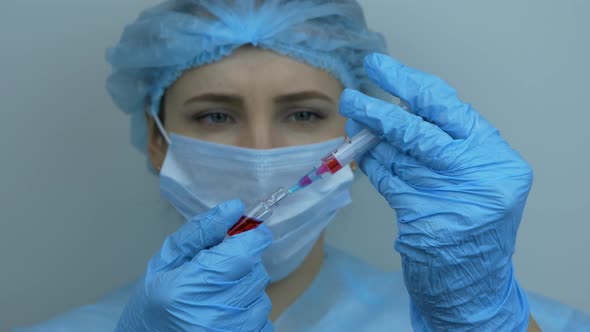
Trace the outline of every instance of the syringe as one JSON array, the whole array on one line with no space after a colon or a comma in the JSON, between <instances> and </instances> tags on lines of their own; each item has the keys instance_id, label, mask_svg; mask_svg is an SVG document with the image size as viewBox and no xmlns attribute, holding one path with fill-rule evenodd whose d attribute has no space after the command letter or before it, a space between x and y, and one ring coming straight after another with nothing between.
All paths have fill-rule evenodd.
<instances>
[{"instance_id":1,"label":"syringe","mask_svg":"<svg viewBox=\"0 0 590 332\"><path fill-rule=\"evenodd\" d=\"M315 167L298 181L298 183L291 187L288 192L290 194L294 193L320 179L323 174L327 173L334 174L347 165L364 154L379 143L382 140L367 129L363 129L363 130L351 138L350 138L342 145L322 158L321 166Z\"/></svg>"},{"instance_id":2,"label":"syringe","mask_svg":"<svg viewBox=\"0 0 590 332\"><path fill-rule=\"evenodd\" d=\"M227 235L231 236L253 229L257 227L272 215L272 208L280 201L289 195L289 193L285 188L281 187L273 193L265 200L259 201L253 206L248 208L245 214L227 231Z\"/></svg>"},{"instance_id":3,"label":"syringe","mask_svg":"<svg viewBox=\"0 0 590 332\"><path fill-rule=\"evenodd\" d=\"M322 163L319 167L315 167L288 190L282 187L273 193L266 199L258 202L253 206L248 208L245 214L228 230L227 235L232 236L255 228L271 216L273 207L281 200L320 179L323 174L327 173L334 174L378 144L382 140L366 129L364 129L356 135L349 139L342 145L321 159Z\"/></svg>"}]
</instances>

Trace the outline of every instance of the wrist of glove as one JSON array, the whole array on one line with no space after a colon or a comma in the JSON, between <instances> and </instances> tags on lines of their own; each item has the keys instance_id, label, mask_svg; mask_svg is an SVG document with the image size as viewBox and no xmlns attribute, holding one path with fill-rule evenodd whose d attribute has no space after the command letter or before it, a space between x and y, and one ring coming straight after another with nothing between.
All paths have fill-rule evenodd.
<instances>
[{"instance_id":1,"label":"wrist of glove","mask_svg":"<svg viewBox=\"0 0 590 332\"><path fill-rule=\"evenodd\" d=\"M471 268L463 262L449 262L447 258L442 258L443 262L438 261L441 257L433 254L428 260L415 260L415 254L410 256L402 254L402 262L405 284L410 296L411 323L416 331L441 331L445 330L460 331L526 331L529 319L529 305L525 294L519 285L513 273L513 267L511 263L496 271L486 271L475 267ZM467 256L461 260L469 260Z\"/></svg>"}]
</instances>

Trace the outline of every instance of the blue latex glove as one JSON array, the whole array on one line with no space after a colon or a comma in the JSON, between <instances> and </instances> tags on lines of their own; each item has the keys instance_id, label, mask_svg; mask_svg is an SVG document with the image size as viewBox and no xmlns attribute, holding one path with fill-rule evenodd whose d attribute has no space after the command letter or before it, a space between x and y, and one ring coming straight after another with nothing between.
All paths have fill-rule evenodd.
<instances>
[{"instance_id":1,"label":"blue latex glove","mask_svg":"<svg viewBox=\"0 0 590 332\"><path fill-rule=\"evenodd\" d=\"M262 264L260 253L272 243L272 236L269 230L263 225L254 230L223 240L227 230L244 214L244 207L240 201L228 201L205 213L194 218L165 240L161 250L150 259L144 279L138 286L127 305L115 331L274 331L269 318L271 303L265 291L270 279Z\"/></svg>"},{"instance_id":2,"label":"blue latex glove","mask_svg":"<svg viewBox=\"0 0 590 332\"><path fill-rule=\"evenodd\" d=\"M357 122L349 121L347 130L351 136L361 129L360 123L385 140L360 160L360 167L397 213L399 234L394 247L401 255L405 283L411 298L412 324L417 331L443 330L462 331L526 331L529 318L529 305L514 276L511 258L514 252L517 232L532 181L532 171L528 164L503 140L497 130L474 110L471 106L460 101L453 89L440 79L405 66L385 55L371 54L365 60L365 70L377 85L409 104L414 114L407 112L396 105L372 98L353 90L346 90L341 99L341 114Z\"/></svg>"}]
</instances>

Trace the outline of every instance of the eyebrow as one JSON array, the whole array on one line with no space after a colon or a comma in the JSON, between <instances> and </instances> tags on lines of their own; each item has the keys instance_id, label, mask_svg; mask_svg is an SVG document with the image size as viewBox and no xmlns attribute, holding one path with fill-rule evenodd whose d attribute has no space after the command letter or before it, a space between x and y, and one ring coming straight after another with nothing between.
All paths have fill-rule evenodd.
<instances>
[{"instance_id":1,"label":"eyebrow","mask_svg":"<svg viewBox=\"0 0 590 332\"><path fill-rule=\"evenodd\" d=\"M330 102L335 103L333 99L326 95L318 91L303 91L300 92L289 94L279 96L275 98L275 103L290 103L299 101L304 100L314 99L318 99Z\"/></svg>"},{"instance_id":2,"label":"eyebrow","mask_svg":"<svg viewBox=\"0 0 590 332\"><path fill-rule=\"evenodd\" d=\"M185 105L196 102L211 102L215 103L238 104L243 104L243 97L239 95L218 93L206 93L189 98L184 104ZM326 95L318 91L305 91L287 94L279 96L273 99L277 103L291 103L304 100L314 99L318 99L330 102L335 103L333 99Z\"/></svg>"},{"instance_id":3,"label":"eyebrow","mask_svg":"<svg viewBox=\"0 0 590 332\"><path fill-rule=\"evenodd\" d=\"M191 103L198 102L210 102L217 103L236 104L240 104L243 102L243 98L238 95L227 94L209 93L198 95L190 98L184 102L185 106Z\"/></svg>"}]
</instances>

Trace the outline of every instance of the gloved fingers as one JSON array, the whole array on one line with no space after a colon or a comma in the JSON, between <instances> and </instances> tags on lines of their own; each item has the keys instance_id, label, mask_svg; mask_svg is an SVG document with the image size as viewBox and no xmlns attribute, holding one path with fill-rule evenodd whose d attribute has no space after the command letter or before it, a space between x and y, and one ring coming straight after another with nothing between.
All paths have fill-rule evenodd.
<instances>
[{"instance_id":1,"label":"gloved fingers","mask_svg":"<svg viewBox=\"0 0 590 332\"><path fill-rule=\"evenodd\" d=\"M194 298L203 298L203 300L208 302L226 305L238 308L246 308L258 299L265 291L270 282L270 278L261 261L253 266L252 270L239 279L229 279L224 275L218 271L211 271L203 270L203 266L195 262L190 262L184 265L192 266L191 271L192 276L187 276L185 284L191 284L198 285L198 293L195 293Z\"/></svg>"},{"instance_id":2,"label":"gloved fingers","mask_svg":"<svg viewBox=\"0 0 590 332\"><path fill-rule=\"evenodd\" d=\"M469 137L480 117L479 113L470 106L459 99L455 90L440 78L406 66L389 56L382 54L374 53L365 57L365 70L372 81L388 92L407 102L416 114L437 125L455 139L464 139Z\"/></svg>"},{"instance_id":3,"label":"gloved fingers","mask_svg":"<svg viewBox=\"0 0 590 332\"><path fill-rule=\"evenodd\" d=\"M176 269L159 274L147 284L139 286L143 295L140 299L151 310L145 314L152 316L165 316L173 312L176 317L183 312L190 315L197 313L204 318L208 310L216 316L227 314L230 311L241 313L258 301L265 293L266 288L270 282L270 278L261 262L254 265L253 269L240 279L234 280L229 280L215 271L211 272L199 264L191 261L184 264Z\"/></svg>"},{"instance_id":4,"label":"gloved fingers","mask_svg":"<svg viewBox=\"0 0 590 332\"><path fill-rule=\"evenodd\" d=\"M345 126L346 132L348 137L352 137L357 134L364 129L366 128L356 121L351 119L348 119Z\"/></svg>"},{"instance_id":5,"label":"gloved fingers","mask_svg":"<svg viewBox=\"0 0 590 332\"><path fill-rule=\"evenodd\" d=\"M185 326L190 326L196 331L239 331L243 332L260 331L273 331L268 329L269 317L272 308L272 304L266 293L262 293L249 307L235 307L230 305L207 302L184 302L182 308L176 308L179 315L185 318ZM168 329L158 330L159 331L168 331Z\"/></svg>"},{"instance_id":6,"label":"gloved fingers","mask_svg":"<svg viewBox=\"0 0 590 332\"><path fill-rule=\"evenodd\" d=\"M367 152L372 155L384 165L394 165L398 163L408 164L412 164L421 165L419 161L412 157L402 153L396 148L384 140L372 149ZM353 120L349 119L346 123L346 130L349 137L353 136L365 128L357 122Z\"/></svg>"},{"instance_id":7,"label":"gloved fingers","mask_svg":"<svg viewBox=\"0 0 590 332\"><path fill-rule=\"evenodd\" d=\"M177 276L171 276L172 282L168 288L168 292L177 293L170 289L182 289L182 298L195 303L212 304L228 306L236 308L247 308L261 296L265 291L270 282L270 277L261 262L254 264L251 270L239 279L230 279L225 275L219 271L209 270L197 262L189 262L180 267L184 270Z\"/></svg>"},{"instance_id":8,"label":"gloved fingers","mask_svg":"<svg viewBox=\"0 0 590 332\"><path fill-rule=\"evenodd\" d=\"M451 186L460 185L464 179L451 175L447 175L444 171L440 172L422 166L412 165L396 165L393 170L397 176L405 182L410 184L415 188L427 189L442 188Z\"/></svg>"},{"instance_id":9,"label":"gloved fingers","mask_svg":"<svg viewBox=\"0 0 590 332\"><path fill-rule=\"evenodd\" d=\"M272 233L265 225L261 225L255 229L229 237L219 244L207 250L201 251L192 261L198 264L207 271L223 278L228 281L239 280L252 271L255 265L261 261L261 253L272 243Z\"/></svg>"},{"instance_id":10,"label":"gloved fingers","mask_svg":"<svg viewBox=\"0 0 590 332\"><path fill-rule=\"evenodd\" d=\"M198 312L201 317L209 317L206 325L198 326L208 331L241 331L245 332L258 331L268 331L269 317L272 308L272 304L266 293L262 293L249 307L235 307L230 305L220 304L212 304L194 307L194 312Z\"/></svg>"},{"instance_id":11,"label":"gloved fingers","mask_svg":"<svg viewBox=\"0 0 590 332\"><path fill-rule=\"evenodd\" d=\"M259 332L274 332L274 328L271 321L269 319L266 324L264 326Z\"/></svg>"},{"instance_id":12,"label":"gloved fingers","mask_svg":"<svg viewBox=\"0 0 590 332\"><path fill-rule=\"evenodd\" d=\"M396 148L387 142L384 141L366 153L370 155L395 175L407 182L418 185L421 179L415 179L412 177L405 177L404 174L414 174L414 172L406 173L405 168L417 168L418 172L422 170L428 174L437 175L433 171L428 168L424 167L422 163L410 156L402 153ZM346 130L349 137L353 136L357 133L364 129L364 127L353 120L349 119L346 124ZM360 160L365 156L361 156Z\"/></svg>"},{"instance_id":13,"label":"gloved fingers","mask_svg":"<svg viewBox=\"0 0 590 332\"><path fill-rule=\"evenodd\" d=\"M434 188L445 187L451 185L456 185L461 183L466 180L455 175L446 174L446 171L436 171L430 168L426 167L419 161L412 157L400 152L390 144L383 142L367 153L383 165L387 165L393 174L405 182L416 188Z\"/></svg>"},{"instance_id":14,"label":"gloved fingers","mask_svg":"<svg viewBox=\"0 0 590 332\"><path fill-rule=\"evenodd\" d=\"M344 116L352 119L367 127L402 152L414 157L430 167L446 167L439 160L445 149L455 140L434 124L425 121L420 117L405 111L400 107L366 95L354 90L346 89L341 97L340 106L340 113Z\"/></svg>"},{"instance_id":15,"label":"gloved fingers","mask_svg":"<svg viewBox=\"0 0 590 332\"><path fill-rule=\"evenodd\" d=\"M398 175L395 171L396 168L403 167L407 165L414 165L422 167L425 167L423 163L415 158L401 152L395 147L387 142L381 142L366 154L371 156L377 160L385 167L389 169L396 175Z\"/></svg>"},{"instance_id":16,"label":"gloved fingers","mask_svg":"<svg viewBox=\"0 0 590 332\"><path fill-rule=\"evenodd\" d=\"M412 187L400 179L387 167L382 164L369 153L369 154L362 159L359 165L361 169L367 176L372 184L389 203L391 207L395 209L394 202L396 201L395 197L401 193L415 191Z\"/></svg>"},{"instance_id":17,"label":"gloved fingers","mask_svg":"<svg viewBox=\"0 0 590 332\"><path fill-rule=\"evenodd\" d=\"M246 307L245 316L248 318L244 320L244 324L239 331L273 331L272 323L270 322L269 317L272 308L272 304L267 294L263 292L260 297L247 308Z\"/></svg>"},{"instance_id":18,"label":"gloved fingers","mask_svg":"<svg viewBox=\"0 0 590 332\"><path fill-rule=\"evenodd\" d=\"M154 256L150 262L150 269L160 269L162 268L173 269L192 259L202 250L214 246L222 241L229 227L239 219L244 214L244 206L242 202L238 200L233 200L222 203L209 211L193 218L165 240L159 252Z\"/></svg>"},{"instance_id":19,"label":"gloved fingers","mask_svg":"<svg viewBox=\"0 0 590 332\"><path fill-rule=\"evenodd\" d=\"M245 276L238 280L229 282L225 281L221 281L228 287L228 294L232 294L231 299L228 299L227 304L237 307L246 308L252 305L265 291L270 282L270 277L261 261L260 263L254 265L253 270ZM215 279L220 280L216 276Z\"/></svg>"}]
</instances>

